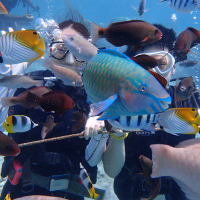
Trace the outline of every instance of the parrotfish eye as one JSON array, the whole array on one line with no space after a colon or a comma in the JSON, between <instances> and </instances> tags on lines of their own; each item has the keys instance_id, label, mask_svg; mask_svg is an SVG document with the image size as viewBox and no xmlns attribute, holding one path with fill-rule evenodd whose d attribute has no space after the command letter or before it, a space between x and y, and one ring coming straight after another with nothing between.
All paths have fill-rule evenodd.
<instances>
[{"instance_id":1,"label":"parrotfish eye","mask_svg":"<svg viewBox=\"0 0 200 200\"><path fill-rule=\"evenodd\" d=\"M39 34L38 33L34 31L33 34L35 35Z\"/></svg>"},{"instance_id":2,"label":"parrotfish eye","mask_svg":"<svg viewBox=\"0 0 200 200\"><path fill-rule=\"evenodd\" d=\"M72 37L70 37L70 41L73 41L75 39Z\"/></svg>"},{"instance_id":3,"label":"parrotfish eye","mask_svg":"<svg viewBox=\"0 0 200 200\"><path fill-rule=\"evenodd\" d=\"M140 91L145 92L147 92L147 87L145 86L141 86L140 89Z\"/></svg>"}]
</instances>

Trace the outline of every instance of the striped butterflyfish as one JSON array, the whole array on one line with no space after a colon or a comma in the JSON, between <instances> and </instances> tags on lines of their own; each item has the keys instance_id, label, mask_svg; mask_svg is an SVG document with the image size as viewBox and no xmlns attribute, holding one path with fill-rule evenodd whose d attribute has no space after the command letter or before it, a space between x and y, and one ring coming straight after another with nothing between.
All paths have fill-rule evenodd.
<instances>
[{"instance_id":1,"label":"striped butterflyfish","mask_svg":"<svg viewBox=\"0 0 200 200\"><path fill-rule=\"evenodd\" d=\"M3 122L3 127L7 132L11 133L22 132L26 132L35 127L39 125L35 123L28 117L23 115L12 115L8 117L7 118L5 122Z\"/></svg>"},{"instance_id":2,"label":"striped butterflyfish","mask_svg":"<svg viewBox=\"0 0 200 200\"><path fill-rule=\"evenodd\" d=\"M168 6L177 11L183 13L188 13L195 9L195 8L199 6L199 4L198 0L162 0L158 3L166 2L164 1L169 1Z\"/></svg>"},{"instance_id":3,"label":"striped butterflyfish","mask_svg":"<svg viewBox=\"0 0 200 200\"><path fill-rule=\"evenodd\" d=\"M39 38L39 33L34 30L22 30L20 31L16 31L8 33L0 37L0 63L7 64L16 64L24 62L31 62L36 60L40 58L44 55L45 47L45 43L43 39L44 38Z\"/></svg>"}]
</instances>

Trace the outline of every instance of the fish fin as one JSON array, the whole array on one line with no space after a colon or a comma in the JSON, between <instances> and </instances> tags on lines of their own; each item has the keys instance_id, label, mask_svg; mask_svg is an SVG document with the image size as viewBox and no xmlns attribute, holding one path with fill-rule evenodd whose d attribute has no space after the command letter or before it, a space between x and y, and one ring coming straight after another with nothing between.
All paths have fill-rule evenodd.
<instances>
[{"instance_id":1,"label":"fish fin","mask_svg":"<svg viewBox=\"0 0 200 200\"><path fill-rule=\"evenodd\" d=\"M138 10L135 6L131 6L132 8L138 12Z\"/></svg>"},{"instance_id":2,"label":"fish fin","mask_svg":"<svg viewBox=\"0 0 200 200\"><path fill-rule=\"evenodd\" d=\"M132 63L133 61L131 58L120 52L115 49L100 49L99 48L98 53L104 53L112 55L117 56L121 58L123 58L131 61Z\"/></svg>"},{"instance_id":3,"label":"fish fin","mask_svg":"<svg viewBox=\"0 0 200 200\"><path fill-rule=\"evenodd\" d=\"M14 101L15 97L4 97L2 98L1 99L1 103L3 108L12 106L18 104L18 102Z\"/></svg>"},{"instance_id":4,"label":"fish fin","mask_svg":"<svg viewBox=\"0 0 200 200\"><path fill-rule=\"evenodd\" d=\"M98 25L92 22L91 23L91 33L92 43L94 43L100 39L105 37L105 29Z\"/></svg>"},{"instance_id":5,"label":"fish fin","mask_svg":"<svg viewBox=\"0 0 200 200\"><path fill-rule=\"evenodd\" d=\"M49 58L45 59L42 65L42 66L46 68L51 69L51 67L55 65L51 60L52 59Z\"/></svg>"},{"instance_id":6,"label":"fish fin","mask_svg":"<svg viewBox=\"0 0 200 200\"><path fill-rule=\"evenodd\" d=\"M157 3L162 3L169 0L162 0Z\"/></svg>"},{"instance_id":7,"label":"fish fin","mask_svg":"<svg viewBox=\"0 0 200 200\"><path fill-rule=\"evenodd\" d=\"M33 122L32 122L33 124L32 128L34 128L40 125L38 124L37 124Z\"/></svg>"},{"instance_id":8,"label":"fish fin","mask_svg":"<svg viewBox=\"0 0 200 200\"><path fill-rule=\"evenodd\" d=\"M115 118L119 117L115 115L114 115L108 111L104 111L103 114L96 120L103 120Z\"/></svg>"},{"instance_id":9,"label":"fish fin","mask_svg":"<svg viewBox=\"0 0 200 200\"><path fill-rule=\"evenodd\" d=\"M130 51L131 49L131 51L135 51L139 49L140 48L142 47L140 46L135 46L131 47Z\"/></svg>"},{"instance_id":10,"label":"fish fin","mask_svg":"<svg viewBox=\"0 0 200 200\"><path fill-rule=\"evenodd\" d=\"M148 36L146 37L141 41L139 42L144 42L148 40L150 38Z\"/></svg>"},{"instance_id":11,"label":"fish fin","mask_svg":"<svg viewBox=\"0 0 200 200\"><path fill-rule=\"evenodd\" d=\"M8 14L8 12L5 7L2 3L3 2L0 2L0 6L1 10L0 14Z\"/></svg>"},{"instance_id":12,"label":"fish fin","mask_svg":"<svg viewBox=\"0 0 200 200\"><path fill-rule=\"evenodd\" d=\"M65 94L66 96L66 93L62 91L57 90L54 90L50 91L42 95L42 97L44 97L55 94L60 94L58 93L62 94Z\"/></svg>"},{"instance_id":13,"label":"fish fin","mask_svg":"<svg viewBox=\"0 0 200 200\"><path fill-rule=\"evenodd\" d=\"M153 75L163 87L164 88L165 88L167 84L167 80L162 76L155 72L148 70L147 71Z\"/></svg>"},{"instance_id":14,"label":"fish fin","mask_svg":"<svg viewBox=\"0 0 200 200\"><path fill-rule=\"evenodd\" d=\"M3 128L5 129L7 127L7 123L5 122L3 122Z\"/></svg>"},{"instance_id":15,"label":"fish fin","mask_svg":"<svg viewBox=\"0 0 200 200\"><path fill-rule=\"evenodd\" d=\"M150 123L150 124L147 125L144 129L147 131L157 131L157 128L156 130L155 125Z\"/></svg>"},{"instance_id":16,"label":"fish fin","mask_svg":"<svg viewBox=\"0 0 200 200\"><path fill-rule=\"evenodd\" d=\"M199 37L200 37L200 31L197 30L197 29L190 27L188 27L187 30L189 30L195 34Z\"/></svg>"},{"instance_id":17,"label":"fish fin","mask_svg":"<svg viewBox=\"0 0 200 200\"><path fill-rule=\"evenodd\" d=\"M174 147L179 148L185 148L190 146L199 145L200 141L200 138L196 138L192 139L186 140L182 142L181 142L177 145Z\"/></svg>"},{"instance_id":18,"label":"fish fin","mask_svg":"<svg viewBox=\"0 0 200 200\"><path fill-rule=\"evenodd\" d=\"M119 94L121 101L126 108L130 111L132 111L132 102L134 101L135 95L132 93L130 92L132 91L134 86L132 84L129 80L126 80L122 82L119 85Z\"/></svg>"},{"instance_id":19,"label":"fish fin","mask_svg":"<svg viewBox=\"0 0 200 200\"><path fill-rule=\"evenodd\" d=\"M108 120L111 121L111 122L114 126L115 128L123 130L123 128L119 122L114 119L116 118L112 118Z\"/></svg>"},{"instance_id":20,"label":"fish fin","mask_svg":"<svg viewBox=\"0 0 200 200\"><path fill-rule=\"evenodd\" d=\"M91 116L95 116L102 112L110 106L118 97L118 95L117 94L113 94L115 95L111 96L107 99L101 102L95 103L90 105L90 111L89 115Z\"/></svg>"}]
</instances>

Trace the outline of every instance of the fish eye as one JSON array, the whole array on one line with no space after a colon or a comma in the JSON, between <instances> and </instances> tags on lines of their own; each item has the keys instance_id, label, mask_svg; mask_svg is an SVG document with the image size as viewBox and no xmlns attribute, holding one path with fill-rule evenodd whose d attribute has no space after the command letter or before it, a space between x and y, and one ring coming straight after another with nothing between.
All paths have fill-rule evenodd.
<instances>
[{"instance_id":1,"label":"fish eye","mask_svg":"<svg viewBox=\"0 0 200 200\"><path fill-rule=\"evenodd\" d=\"M180 89L181 91L185 91L186 88L182 87L180 87Z\"/></svg>"},{"instance_id":2,"label":"fish eye","mask_svg":"<svg viewBox=\"0 0 200 200\"><path fill-rule=\"evenodd\" d=\"M155 36L158 32L158 29L155 30Z\"/></svg>"},{"instance_id":3,"label":"fish eye","mask_svg":"<svg viewBox=\"0 0 200 200\"><path fill-rule=\"evenodd\" d=\"M140 91L145 92L147 92L147 87L145 86L141 86L140 89Z\"/></svg>"},{"instance_id":4,"label":"fish eye","mask_svg":"<svg viewBox=\"0 0 200 200\"><path fill-rule=\"evenodd\" d=\"M75 39L72 37L70 37L70 41L73 41Z\"/></svg>"},{"instance_id":5,"label":"fish eye","mask_svg":"<svg viewBox=\"0 0 200 200\"><path fill-rule=\"evenodd\" d=\"M38 33L34 31L33 34L35 35L39 34Z\"/></svg>"},{"instance_id":6,"label":"fish eye","mask_svg":"<svg viewBox=\"0 0 200 200\"><path fill-rule=\"evenodd\" d=\"M193 111L195 111L194 107L192 110Z\"/></svg>"}]
</instances>

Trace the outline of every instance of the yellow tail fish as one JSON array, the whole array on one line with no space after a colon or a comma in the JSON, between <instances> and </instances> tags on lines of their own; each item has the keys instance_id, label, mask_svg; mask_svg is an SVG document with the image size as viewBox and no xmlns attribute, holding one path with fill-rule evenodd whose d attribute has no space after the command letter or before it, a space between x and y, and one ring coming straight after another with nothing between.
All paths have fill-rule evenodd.
<instances>
[{"instance_id":1,"label":"yellow tail fish","mask_svg":"<svg viewBox=\"0 0 200 200\"><path fill-rule=\"evenodd\" d=\"M45 43L43 39L44 38L39 38L39 34L34 30L22 30L20 31L16 31L8 33L0 37L0 63L7 64L16 64L24 62L31 62L36 60L40 58L44 55L45 47Z\"/></svg>"}]
</instances>

